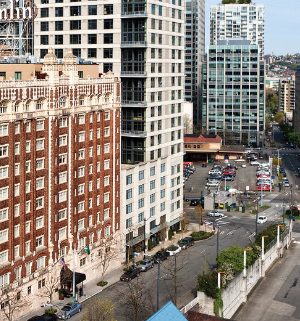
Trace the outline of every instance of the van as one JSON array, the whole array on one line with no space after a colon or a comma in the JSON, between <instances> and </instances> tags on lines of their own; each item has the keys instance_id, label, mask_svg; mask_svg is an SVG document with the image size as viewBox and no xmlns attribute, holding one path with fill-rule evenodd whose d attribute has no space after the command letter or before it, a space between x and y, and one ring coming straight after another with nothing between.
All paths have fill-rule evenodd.
<instances>
[{"instance_id":1,"label":"van","mask_svg":"<svg viewBox=\"0 0 300 321\"><path fill-rule=\"evenodd\" d=\"M267 222L267 217L265 216L259 216L257 220L258 225L259 224L262 224Z\"/></svg>"}]
</instances>

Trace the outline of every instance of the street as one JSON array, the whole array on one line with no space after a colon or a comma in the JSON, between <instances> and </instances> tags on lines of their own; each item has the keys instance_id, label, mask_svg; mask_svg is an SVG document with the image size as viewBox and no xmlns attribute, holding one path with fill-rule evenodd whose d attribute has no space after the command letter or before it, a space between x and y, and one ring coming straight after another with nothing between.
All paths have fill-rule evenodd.
<instances>
[{"instance_id":1,"label":"street","mask_svg":"<svg viewBox=\"0 0 300 321\"><path fill-rule=\"evenodd\" d=\"M178 254L176 258L176 283L174 279L175 261L175 257L171 257L161 264L159 287L159 305L161 306L171 299L177 302L177 306L181 307L185 305L194 298L194 291L196 284L198 275L216 263L216 252L217 234L211 238L203 241L195 242L194 246ZM221 219L216 219L220 228L219 237L220 251L225 248L234 245L247 246L254 236L255 226L255 216L244 215L230 213ZM116 319L119 321L125 321L129 320L128 312L129 288L128 284L123 282L117 282L100 293L96 297L110 300L115 303ZM144 294L148 305L153 307L153 312L156 308L157 293L157 283L158 267L156 264L154 268L144 273L137 279L132 280L130 283L142 288ZM281 221L281 215L270 215L268 224ZM72 320L77 321L81 320L82 314L72 316ZM262 224L258 226L258 233L265 228L267 224ZM83 313L87 303L83 303ZM175 297L175 288L177 293L177 297ZM146 318L151 312L143 317Z\"/></svg>"}]
</instances>

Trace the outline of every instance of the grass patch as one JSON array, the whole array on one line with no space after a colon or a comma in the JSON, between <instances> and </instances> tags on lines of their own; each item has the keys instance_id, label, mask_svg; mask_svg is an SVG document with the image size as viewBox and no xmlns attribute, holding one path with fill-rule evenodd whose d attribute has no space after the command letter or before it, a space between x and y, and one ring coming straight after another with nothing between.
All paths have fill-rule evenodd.
<instances>
[{"instance_id":1,"label":"grass patch","mask_svg":"<svg viewBox=\"0 0 300 321\"><path fill-rule=\"evenodd\" d=\"M259 213L272 207L269 205L264 205L260 207L259 206L258 211Z\"/></svg>"},{"instance_id":2,"label":"grass patch","mask_svg":"<svg viewBox=\"0 0 300 321\"><path fill-rule=\"evenodd\" d=\"M107 285L109 283L106 281L102 281L104 280L100 281L97 283L97 286L99 286L103 287Z\"/></svg>"},{"instance_id":3,"label":"grass patch","mask_svg":"<svg viewBox=\"0 0 300 321\"><path fill-rule=\"evenodd\" d=\"M208 238L214 234L215 233L211 232L200 231L198 232L194 232L190 235L193 237L194 241L203 240Z\"/></svg>"}]
</instances>

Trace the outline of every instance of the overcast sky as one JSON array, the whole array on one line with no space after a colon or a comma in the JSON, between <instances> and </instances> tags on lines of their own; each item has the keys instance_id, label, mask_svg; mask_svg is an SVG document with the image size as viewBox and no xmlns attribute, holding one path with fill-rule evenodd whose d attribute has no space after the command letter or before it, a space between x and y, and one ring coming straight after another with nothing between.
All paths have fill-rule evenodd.
<instances>
[{"instance_id":1,"label":"overcast sky","mask_svg":"<svg viewBox=\"0 0 300 321\"><path fill-rule=\"evenodd\" d=\"M257 4L261 4L265 6L265 54L275 53L274 54L300 53L300 0L258 0L253 2ZM220 3L222 0L206 0L206 47L209 43L209 14L211 5Z\"/></svg>"}]
</instances>

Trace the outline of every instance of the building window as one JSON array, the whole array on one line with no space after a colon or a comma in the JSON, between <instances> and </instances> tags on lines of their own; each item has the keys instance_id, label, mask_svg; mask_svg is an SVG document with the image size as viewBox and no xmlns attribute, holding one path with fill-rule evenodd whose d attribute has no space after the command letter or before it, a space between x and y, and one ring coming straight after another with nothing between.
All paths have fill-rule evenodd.
<instances>
[{"instance_id":1,"label":"building window","mask_svg":"<svg viewBox=\"0 0 300 321\"><path fill-rule=\"evenodd\" d=\"M42 23L41 21L40 27L41 31L49 31L49 22L45 21L43 21ZM46 49L44 49L47 54L48 50Z\"/></svg>"},{"instance_id":2,"label":"building window","mask_svg":"<svg viewBox=\"0 0 300 321\"><path fill-rule=\"evenodd\" d=\"M49 17L49 8L40 8L40 14L41 18Z\"/></svg>"},{"instance_id":3,"label":"building window","mask_svg":"<svg viewBox=\"0 0 300 321\"><path fill-rule=\"evenodd\" d=\"M2 166L4 167L0 167L0 179L3 179L8 177L8 166Z\"/></svg>"},{"instance_id":4,"label":"building window","mask_svg":"<svg viewBox=\"0 0 300 321\"><path fill-rule=\"evenodd\" d=\"M132 184L132 174L128 175L126 177L126 185L128 185Z\"/></svg>"},{"instance_id":5,"label":"building window","mask_svg":"<svg viewBox=\"0 0 300 321\"><path fill-rule=\"evenodd\" d=\"M113 42L113 33L106 33L104 34L103 35L103 43L106 44L112 44Z\"/></svg>"},{"instance_id":6,"label":"building window","mask_svg":"<svg viewBox=\"0 0 300 321\"><path fill-rule=\"evenodd\" d=\"M45 278L43 279L38 281L38 289L40 289L45 286Z\"/></svg>"},{"instance_id":7,"label":"building window","mask_svg":"<svg viewBox=\"0 0 300 321\"><path fill-rule=\"evenodd\" d=\"M44 217L42 216L37 218L36 219L36 229L43 228L44 226Z\"/></svg>"},{"instance_id":8,"label":"building window","mask_svg":"<svg viewBox=\"0 0 300 321\"><path fill-rule=\"evenodd\" d=\"M108 219L109 217L109 209L104 209L104 220Z\"/></svg>"},{"instance_id":9,"label":"building window","mask_svg":"<svg viewBox=\"0 0 300 321\"><path fill-rule=\"evenodd\" d=\"M70 9L70 16L80 16L81 14L81 6L71 6Z\"/></svg>"},{"instance_id":10,"label":"building window","mask_svg":"<svg viewBox=\"0 0 300 321\"><path fill-rule=\"evenodd\" d=\"M66 146L67 144L67 135L62 135L64 136L59 136L58 142L58 146Z\"/></svg>"},{"instance_id":11,"label":"building window","mask_svg":"<svg viewBox=\"0 0 300 321\"><path fill-rule=\"evenodd\" d=\"M63 39L63 35L55 35L55 44L58 45L63 44L64 43Z\"/></svg>"},{"instance_id":12,"label":"building window","mask_svg":"<svg viewBox=\"0 0 300 321\"><path fill-rule=\"evenodd\" d=\"M113 19L104 19L104 29L113 29Z\"/></svg>"},{"instance_id":13,"label":"building window","mask_svg":"<svg viewBox=\"0 0 300 321\"><path fill-rule=\"evenodd\" d=\"M0 188L0 201L8 199L8 187L3 187L5 188Z\"/></svg>"},{"instance_id":14,"label":"building window","mask_svg":"<svg viewBox=\"0 0 300 321\"><path fill-rule=\"evenodd\" d=\"M55 31L63 31L64 29L63 21L55 21Z\"/></svg>"},{"instance_id":15,"label":"building window","mask_svg":"<svg viewBox=\"0 0 300 321\"><path fill-rule=\"evenodd\" d=\"M44 236L43 235L36 238L36 246L37 248L44 245Z\"/></svg>"},{"instance_id":16,"label":"building window","mask_svg":"<svg viewBox=\"0 0 300 321\"><path fill-rule=\"evenodd\" d=\"M26 221L25 226L25 234L31 233L30 232L31 222L30 221Z\"/></svg>"},{"instance_id":17,"label":"building window","mask_svg":"<svg viewBox=\"0 0 300 321\"><path fill-rule=\"evenodd\" d=\"M97 20L88 20L88 29L91 30L97 30Z\"/></svg>"},{"instance_id":18,"label":"building window","mask_svg":"<svg viewBox=\"0 0 300 321\"><path fill-rule=\"evenodd\" d=\"M61 209L63 210L59 210L58 213L58 219L59 221L63 220L67 218L67 213L66 209Z\"/></svg>"},{"instance_id":19,"label":"building window","mask_svg":"<svg viewBox=\"0 0 300 321\"><path fill-rule=\"evenodd\" d=\"M72 34L68 37L70 38L69 40L70 44L81 44L81 35L79 34ZM74 52L74 48L73 51L73 53L75 56Z\"/></svg>"},{"instance_id":20,"label":"building window","mask_svg":"<svg viewBox=\"0 0 300 321\"><path fill-rule=\"evenodd\" d=\"M103 63L103 73L106 73L110 71L112 72L113 70L113 63Z\"/></svg>"},{"instance_id":21,"label":"building window","mask_svg":"<svg viewBox=\"0 0 300 321\"><path fill-rule=\"evenodd\" d=\"M155 167L151 167L150 170L150 176L154 176L155 174Z\"/></svg>"},{"instance_id":22,"label":"building window","mask_svg":"<svg viewBox=\"0 0 300 321\"><path fill-rule=\"evenodd\" d=\"M97 34L88 34L88 44L97 44Z\"/></svg>"},{"instance_id":23,"label":"building window","mask_svg":"<svg viewBox=\"0 0 300 321\"><path fill-rule=\"evenodd\" d=\"M138 214L138 223L140 223L144 221L144 212L142 212Z\"/></svg>"},{"instance_id":24,"label":"building window","mask_svg":"<svg viewBox=\"0 0 300 321\"><path fill-rule=\"evenodd\" d=\"M88 48L88 58L97 58L97 49L95 48Z\"/></svg>"},{"instance_id":25,"label":"building window","mask_svg":"<svg viewBox=\"0 0 300 321\"><path fill-rule=\"evenodd\" d=\"M67 199L67 192L65 189L64 191L60 191L58 194L58 203L65 202Z\"/></svg>"},{"instance_id":26,"label":"building window","mask_svg":"<svg viewBox=\"0 0 300 321\"><path fill-rule=\"evenodd\" d=\"M58 158L58 163L59 165L66 164L67 162L67 154L60 154Z\"/></svg>"},{"instance_id":27,"label":"building window","mask_svg":"<svg viewBox=\"0 0 300 321\"><path fill-rule=\"evenodd\" d=\"M132 193L132 189L128 189L127 191L126 189L126 199L128 199L126 200L131 199L133 194Z\"/></svg>"},{"instance_id":28,"label":"building window","mask_svg":"<svg viewBox=\"0 0 300 321\"><path fill-rule=\"evenodd\" d=\"M36 142L36 150L38 151L39 150L43 150L44 148L44 139L37 139Z\"/></svg>"},{"instance_id":29,"label":"building window","mask_svg":"<svg viewBox=\"0 0 300 321\"><path fill-rule=\"evenodd\" d=\"M88 15L97 15L97 5L88 5Z\"/></svg>"},{"instance_id":30,"label":"building window","mask_svg":"<svg viewBox=\"0 0 300 321\"><path fill-rule=\"evenodd\" d=\"M44 188L44 177L43 177L36 179L36 190L38 190Z\"/></svg>"},{"instance_id":31,"label":"building window","mask_svg":"<svg viewBox=\"0 0 300 321\"><path fill-rule=\"evenodd\" d=\"M36 209L39 209L44 207L44 197L40 197L36 199Z\"/></svg>"},{"instance_id":32,"label":"building window","mask_svg":"<svg viewBox=\"0 0 300 321\"><path fill-rule=\"evenodd\" d=\"M109 202L109 194L111 193L108 192L106 193L104 193L104 203Z\"/></svg>"},{"instance_id":33,"label":"building window","mask_svg":"<svg viewBox=\"0 0 300 321\"><path fill-rule=\"evenodd\" d=\"M132 211L132 203L128 204L126 206L126 214L130 214Z\"/></svg>"},{"instance_id":34,"label":"building window","mask_svg":"<svg viewBox=\"0 0 300 321\"><path fill-rule=\"evenodd\" d=\"M36 260L37 268L38 269L46 268L45 267L45 257L43 257L45 256L41 257ZM42 284L46 285L45 284L45 278L43 283L42 281Z\"/></svg>"},{"instance_id":35,"label":"building window","mask_svg":"<svg viewBox=\"0 0 300 321\"><path fill-rule=\"evenodd\" d=\"M55 17L63 17L63 7L55 7Z\"/></svg>"},{"instance_id":36,"label":"building window","mask_svg":"<svg viewBox=\"0 0 300 321\"><path fill-rule=\"evenodd\" d=\"M130 228L132 225L132 218L128 218L127 220L126 218L126 228Z\"/></svg>"},{"instance_id":37,"label":"building window","mask_svg":"<svg viewBox=\"0 0 300 321\"><path fill-rule=\"evenodd\" d=\"M0 233L0 243L3 243L8 241L8 229L4 229L6 230L1 230Z\"/></svg>"},{"instance_id":38,"label":"building window","mask_svg":"<svg viewBox=\"0 0 300 321\"><path fill-rule=\"evenodd\" d=\"M66 239L67 237L67 228L65 227L61 228L58 230L58 240L61 241Z\"/></svg>"},{"instance_id":39,"label":"building window","mask_svg":"<svg viewBox=\"0 0 300 321\"><path fill-rule=\"evenodd\" d=\"M78 221L78 230L82 230L85 228L85 224L84 220L85 222L84 218L79 220Z\"/></svg>"},{"instance_id":40,"label":"building window","mask_svg":"<svg viewBox=\"0 0 300 321\"><path fill-rule=\"evenodd\" d=\"M139 209L143 207L144 207L144 198L142 198L138 200L138 207Z\"/></svg>"},{"instance_id":41,"label":"building window","mask_svg":"<svg viewBox=\"0 0 300 321\"><path fill-rule=\"evenodd\" d=\"M14 237L17 238L20 236L20 225L18 224L19 225L15 225L14 228Z\"/></svg>"},{"instance_id":42,"label":"building window","mask_svg":"<svg viewBox=\"0 0 300 321\"><path fill-rule=\"evenodd\" d=\"M0 209L0 221L2 222L7 220L8 218L8 208L3 208L5 209Z\"/></svg>"},{"instance_id":43,"label":"building window","mask_svg":"<svg viewBox=\"0 0 300 321\"><path fill-rule=\"evenodd\" d=\"M144 193L144 184L142 184L138 186L138 193L139 195Z\"/></svg>"},{"instance_id":44,"label":"building window","mask_svg":"<svg viewBox=\"0 0 300 321\"><path fill-rule=\"evenodd\" d=\"M0 157L7 157L8 155L8 146L6 145L1 145L0 148ZM16 144L15 145L16 147ZM18 145L19 147L19 144Z\"/></svg>"},{"instance_id":45,"label":"building window","mask_svg":"<svg viewBox=\"0 0 300 321\"><path fill-rule=\"evenodd\" d=\"M105 4L104 7L104 15L112 15L113 13L113 4Z\"/></svg>"}]
</instances>

